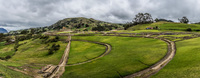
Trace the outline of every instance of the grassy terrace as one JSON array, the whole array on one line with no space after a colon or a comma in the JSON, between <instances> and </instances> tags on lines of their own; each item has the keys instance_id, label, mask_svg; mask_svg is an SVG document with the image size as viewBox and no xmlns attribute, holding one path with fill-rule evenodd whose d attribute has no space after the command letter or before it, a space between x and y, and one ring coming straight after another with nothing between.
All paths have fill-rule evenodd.
<instances>
[{"instance_id":1,"label":"grassy terrace","mask_svg":"<svg viewBox=\"0 0 200 78\"><path fill-rule=\"evenodd\" d=\"M167 45L165 42L155 39L142 38L126 37L122 37L98 36L73 36L72 39L79 39L95 41L107 43L111 44L112 48L111 52L107 55L103 57L92 62L76 66L66 66L66 70L62 77L63 78L67 77L72 78L87 78L85 77L97 78L120 77L119 74L122 76L125 76L141 70L146 68L150 66L160 60L166 54L167 50Z\"/></svg>"},{"instance_id":2,"label":"grassy terrace","mask_svg":"<svg viewBox=\"0 0 200 78\"><path fill-rule=\"evenodd\" d=\"M31 64L29 63L44 64L58 64L60 60L67 45L67 43L64 43L60 41L58 42L56 42L56 44L60 44L61 47L60 48L57 52L54 53L56 54L51 55L47 55L48 53L48 47L50 47L53 43L48 44L50 46L46 46L48 45L46 44L41 44L42 40L41 39L37 39L35 40L31 41L33 40L31 40L27 43L23 45L21 45L18 49L18 50L14 56L10 59L8 60L11 61L12 61L20 63L26 63Z\"/></svg>"},{"instance_id":3,"label":"grassy terrace","mask_svg":"<svg viewBox=\"0 0 200 78\"><path fill-rule=\"evenodd\" d=\"M21 73L10 69L0 64L0 77L7 78L17 78L15 77L20 78L32 78L29 76L25 75Z\"/></svg>"},{"instance_id":4,"label":"grassy terrace","mask_svg":"<svg viewBox=\"0 0 200 78\"><path fill-rule=\"evenodd\" d=\"M0 66L0 77L7 78L12 78L16 77L23 78L30 78L32 77L23 74L19 72L12 70L7 67L3 65L2 64L11 65L16 66L20 66L20 64L8 62L3 60L0 60L1 63ZM7 45L3 45L6 43L4 42L0 42L0 57L5 57L9 55L10 56L12 56L13 55L15 51L14 50L14 44Z\"/></svg>"},{"instance_id":5,"label":"grassy terrace","mask_svg":"<svg viewBox=\"0 0 200 78\"><path fill-rule=\"evenodd\" d=\"M175 43L177 44L177 52L175 56L169 64L156 74L157 75L152 76L152 78L199 78L200 76L199 72L200 66L200 56L199 58L200 54L200 50L199 45L200 47L199 41L200 43L200 38L196 38L194 39L186 40Z\"/></svg>"},{"instance_id":6,"label":"grassy terrace","mask_svg":"<svg viewBox=\"0 0 200 78\"><path fill-rule=\"evenodd\" d=\"M106 47L102 45L100 45L93 43L86 42L76 41L72 41L71 46L70 52L69 55L69 59L67 64L74 64L86 61L94 58L99 56L105 52Z\"/></svg>"},{"instance_id":7,"label":"grassy terrace","mask_svg":"<svg viewBox=\"0 0 200 78\"><path fill-rule=\"evenodd\" d=\"M0 42L0 57L5 57L9 55L10 56L12 56L14 53L14 44L9 45L5 45L4 46L5 42Z\"/></svg>"},{"instance_id":8,"label":"grassy terrace","mask_svg":"<svg viewBox=\"0 0 200 78\"><path fill-rule=\"evenodd\" d=\"M128 30L143 30L147 28L148 27L154 27L158 26L160 29L161 30L175 30L184 31L188 28L191 28L193 30L199 30L200 29L200 25L198 24L190 24L178 23L164 22L155 22L157 23L147 24L143 24L134 26L129 28Z\"/></svg>"}]
</instances>

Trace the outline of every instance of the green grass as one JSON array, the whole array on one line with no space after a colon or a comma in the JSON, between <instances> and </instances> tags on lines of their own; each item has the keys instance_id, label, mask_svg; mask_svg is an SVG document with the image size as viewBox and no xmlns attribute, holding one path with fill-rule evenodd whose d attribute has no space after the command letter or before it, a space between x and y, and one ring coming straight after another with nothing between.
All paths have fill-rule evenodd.
<instances>
[{"instance_id":1,"label":"green grass","mask_svg":"<svg viewBox=\"0 0 200 78\"><path fill-rule=\"evenodd\" d=\"M200 47L199 41L200 43L200 38L196 38L194 39L186 40L175 43L177 44L177 51L175 56L169 64L165 65L167 66L160 70L156 75L152 76L152 78L199 78L200 76L199 69L200 71L200 49L199 45Z\"/></svg>"},{"instance_id":2,"label":"green grass","mask_svg":"<svg viewBox=\"0 0 200 78\"><path fill-rule=\"evenodd\" d=\"M178 23L164 22L155 22L157 23L147 24L142 24L134 26L129 28L128 30L144 30L148 27L154 27L158 26L160 29L161 30L173 30L184 31L188 28L191 28L193 30L200 30L200 25L198 24L190 24Z\"/></svg>"},{"instance_id":3,"label":"green grass","mask_svg":"<svg viewBox=\"0 0 200 78\"><path fill-rule=\"evenodd\" d=\"M31 78L31 77L24 74L10 69L0 64L0 77L7 78L17 78L15 77L20 78Z\"/></svg>"},{"instance_id":4,"label":"green grass","mask_svg":"<svg viewBox=\"0 0 200 78\"><path fill-rule=\"evenodd\" d=\"M52 55L47 55L48 53L48 48L54 43L46 44L41 44L42 40L41 39L37 39L32 41L31 40L27 43L23 45L21 45L18 49L18 50L14 56L10 59L8 61L12 62L25 63L32 64L30 63L43 64L58 64L62 56L67 45L67 43L64 43L60 41L58 42L56 42L56 44L60 44L60 46L61 46L59 50L57 51ZM50 46L47 46L48 45Z\"/></svg>"},{"instance_id":5,"label":"green grass","mask_svg":"<svg viewBox=\"0 0 200 78\"><path fill-rule=\"evenodd\" d=\"M73 36L72 39L82 39L86 40L97 41L111 44L112 48L111 52L107 55L103 57L92 62L76 66L66 66L66 70L62 77L60 78L66 78L64 77L73 78L85 78L89 77L94 78L114 78L119 77L119 74L116 72L118 72L123 76L125 76L136 72L146 68L150 66L158 61L166 54L167 50L167 46L165 42L156 39L140 38L128 37L100 36L89 36L85 37L79 36Z\"/></svg>"},{"instance_id":6,"label":"green grass","mask_svg":"<svg viewBox=\"0 0 200 78\"><path fill-rule=\"evenodd\" d=\"M129 30L119 30L117 31L108 31L106 32L111 32L124 33L137 33L150 32L164 32L160 30L133 30L135 31Z\"/></svg>"},{"instance_id":7,"label":"green grass","mask_svg":"<svg viewBox=\"0 0 200 78\"><path fill-rule=\"evenodd\" d=\"M94 58L99 56L104 53L106 48L105 46L93 43L86 42L76 41L72 41L69 55L69 59L67 64L74 64L90 60Z\"/></svg>"},{"instance_id":8,"label":"green grass","mask_svg":"<svg viewBox=\"0 0 200 78\"><path fill-rule=\"evenodd\" d=\"M14 44L7 45L3 45L6 43L4 42L0 42L0 57L5 57L9 55L12 56L13 55L15 51L14 50Z\"/></svg>"},{"instance_id":9,"label":"green grass","mask_svg":"<svg viewBox=\"0 0 200 78\"><path fill-rule=\"evenodd\" d=\"M172 37L182 37L189 36L193 36L193 34L180 34L178 35L160 35L159 37L171 36Z\"/></svg>"}]
</instances>

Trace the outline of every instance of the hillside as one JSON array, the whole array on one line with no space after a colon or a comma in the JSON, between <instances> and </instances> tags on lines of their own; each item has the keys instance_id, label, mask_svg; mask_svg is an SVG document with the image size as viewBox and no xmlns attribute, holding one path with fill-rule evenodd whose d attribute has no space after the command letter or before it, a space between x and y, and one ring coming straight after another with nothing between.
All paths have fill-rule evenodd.
<instances>
[{"instance_id":1,"label":"hillside","mask_svg":"<svg viewBox=\"0 0 200 78\"><path fill-rule=\"evenodd\" d=\"M49 28L55 30L62 29L64 28L74 30L78 29L81 30L86 30L84 31L95 29L93 28L98 27L102 26L100 27L105 27L105 30L110 30L115 29L122 28L122 26L118 24L105 22L103 21L96 20L92 18L88 18L90 19L82 17L78 17L76 18L68 18L61 20L60 20L54 24L48 27Z\"/></svg>"},{"instance_id":2,"label":"hillside","mask_svg":"<svg viewBox=\"0 0 200 78\"><path fill-rule=\"evenodd\" d=\"M106 31L117 29L119 30L123 30L124 28L122 24L111 23L102 21L96 20L92 18L76 17L78 18L68 18L61 20L60 20L54 24L53 24L50 26L35 28L26 29L14 31L9 32L10 35L22 34L23 33L30 33L35 34L42 33L48 31L66 30L79 31Z\"/></svg>"},{"instance_id":3,"label":"hillside","mask_svg":"<svg viewBox=\"0 0 200 78\"><path fill-rule=\"evenodd\" d=\"M160 21L162 22L157 22L149 24L142 24L134 26L129 28L128 30L144 30L149 27L154 27L155 29L156 25L160 30L175 30L184 31L188 29L189 28L190 28L194 31L200 31L200 25L198 24L188 24L180 23L166 22Z\"/></svg>"},{"instance_id":4,"label":"hillside","mask_svg":"<svg viewBox=\"0 0 200 78\"><path fill-rule=\"evenodd\" d=\"M6 29L2 28L0 28L0 33L7 33L8 31Z\"/></svg>"}]
</instances>

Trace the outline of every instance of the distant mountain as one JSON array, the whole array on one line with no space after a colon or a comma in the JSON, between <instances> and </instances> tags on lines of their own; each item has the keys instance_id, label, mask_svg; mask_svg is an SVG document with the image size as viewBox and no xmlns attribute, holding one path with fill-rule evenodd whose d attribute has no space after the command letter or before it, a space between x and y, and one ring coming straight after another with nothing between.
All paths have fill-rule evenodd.
<instances>
[{"instance_id":1,"label":"distant mountain","mask_svg":"<svg viewBox=\"0 0 200 78\"><path fill-rule=\"evenodd\" d=\"M0 33L7 33L8 31L6 29L2 28L0 28Z\"/></svg>"}]
</instances>

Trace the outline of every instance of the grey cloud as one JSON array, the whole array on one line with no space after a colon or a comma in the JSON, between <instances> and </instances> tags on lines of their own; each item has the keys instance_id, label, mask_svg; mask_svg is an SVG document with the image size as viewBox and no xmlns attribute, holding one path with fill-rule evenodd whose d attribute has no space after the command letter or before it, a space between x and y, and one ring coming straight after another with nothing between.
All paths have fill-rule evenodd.
<instances>
[{"instance_id":1,"label":"grey cloud","mask_svg":"<svg viewBox=\"0 0 200 78\"><path fill-rule=\"evenodd\" d=\"M200 5L200 1L198 0L0 0L0 27L3 27L12 30L27 28L43 26L48 26L58 21L59 20L66 18L75 17L83 17L92 18L104 21L112 22L117 23L123 23L131 21L135 15L136 14L140 12L146 12L151 13L154 18L164 18L176 21L178 21L177 19L183 17L181 16L186 16L193 22L199 22L200 20L200 9L198 6Z\"/></svg>"}]
</instances>

